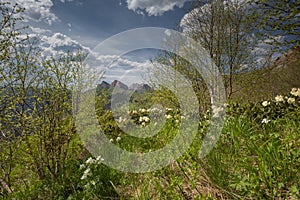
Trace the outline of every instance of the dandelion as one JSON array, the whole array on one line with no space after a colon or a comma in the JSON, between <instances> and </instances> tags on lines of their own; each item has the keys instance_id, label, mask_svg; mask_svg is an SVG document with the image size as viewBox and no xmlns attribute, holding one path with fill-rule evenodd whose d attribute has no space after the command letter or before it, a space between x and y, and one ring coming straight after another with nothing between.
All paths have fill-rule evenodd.
<instances>
[{"instance_id":1,"label":"dandelion","mask_svg":"<svg viewBox=\"0 0 300 200\"><path fill-rule=\"evenodd\" d=\"M121 137L117 137L116 140L117 142L121 140Z\"/></svg>"},{"instance_id":2,"label":"dandelion","mask_svg":"<svg viewBox=\"0 0 300 200\"><path fill-rule=\"evenodd\" d=\"M271 121L265 118L262 120L263 125L264 124L266 124L270 122Z\"/></svg>"},{"instance_id":3,"label":"dandelion","mask_svg":"<svg viewBox=\"0 0 300 200\"><path fill-rule=\"evenodd\" d=\"M284 99L282 95L277 95L275 98L275 100L277 103L280 102L284 102Z\"/></svg>"},{"instance_id":4,"label":"dandelion","mask_svg":"<svg viewBox=\"0 0 300 200\"><path fill-rule=\"evenodd\" d=\"M295 102L295 98L288 98L287 102L290 104L293 104Z\"/></svg>"},{"instance_id":5,"label":"dandelion","mask_svg":"<svg viewBox=\"0 0 300 200\"><path fill-rule=\"evenodd\" d=\"M262 104L265 108L267 106L270 105L270 102L266 101L263 101Z\"/></svg>"}]
</instances>

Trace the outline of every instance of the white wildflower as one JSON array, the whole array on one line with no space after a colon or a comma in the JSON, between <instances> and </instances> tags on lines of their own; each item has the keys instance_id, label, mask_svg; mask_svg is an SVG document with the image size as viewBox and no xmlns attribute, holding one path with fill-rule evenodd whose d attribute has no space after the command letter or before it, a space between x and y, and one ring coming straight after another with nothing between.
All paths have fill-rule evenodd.
<instances>
[{"instance_id":1,"label":"white wildflower","mask_svg":"<svg viewBox=\"0 0 300 200\"><path fill-rule=\"evenodd\" d=\"M292 94L294 96L299 96L300 98L300 88L292 88L291 92L289 93Z\"/></svg>"},{"instance_id":2,"label":"white wildflower","mask_svg":"<svg viewBox=\"0 0 300 200\"><path fill-rule=\"evenodd\" d=\"M117 142L121 140L121 137L117 137L116 140Z\"/></svg>"},{"instance_id":3,"label":"white wildflower","mask_svg":"<svg viewBox=\"0 0 300 200\"><path fill-rule=\"evenodd\" d=\"M143 121L141 125L143 126L146 126L146 123L144 122Z\"/></svg>"},{"instance_id":4,"label":"white wildflower","mask_svg":"<svg viewBox=\"0 0 300 200\"><path fill-rule=\"evenodd\" d=\"M165 115L165 116L167 119L171 119L172 117L172 116L168 114L169 115Z\"/></svg>"},{"instance_id":5,"label":"white wildflower","mask_svg":"<svg viewBox=\"0 0 300 200\"><path fill-rule=\"evenodd\" d=\"M212 108L213 116L211 116L215 118L219 117L219 113L223 111L223 107L218 107L213 105Z\"/></svg>"},{"instance_id":6,"label":"white wildflower","mask_svg":"<svg viewBox=\"0 0 300 200\"><path fill-rule=\"evenodd\" d=\"M95 159L98 161L104 161L104 159L100 156L99 156Z\"/></svg>"},{"instance_id":7,"label":"white wildflower","mask_svg":"<svg viewBox=\"0 0 300 200\"><path fill-rule=\"evenodd\" d=\"M87 168L84 172L82 178L81 176L81 180L83 180L87 178L87 177L90 173L90 168Z\"/></svg>"},{"instance_id":8,"label":"white wildflower","mask_svg":"<svg viewBox=\"0 0 300 200\"><path fill-rule=\"evenodd\" d=\"M108 141L112 142L115 140L111 139Z\"/></svg>"},{"instance_id":9,"label":"white wildflower","mask_svg":"<svg viewBox=\"0 0 300 200\"><path fill-rule=\"evenodd\" d=\"M91 156L90 159L89 157L87 161L86 159L86 164L90 164L94 163L94 160Z\"/></svg>"},{"instance_id":10,"label":"white wildflower","mask_svg":"<svg viewBox=\"0 0 300 200\"><path fill-rule=\"evenodd\" d=\"M275 101L278 102L284 102L284 99L282 95L278 95L275 97Z\"/></svg>"},{"instance_id":11,"label":"white wildflower","mask_svg":"<svg viewBox=\"0 0 300 200\"><path fill-rule=\"evenodd\" d=\"M293 104L295 102L295 98L288 98L287 102L290 104Z\"/></svg>"},{"instance_id":12,"label":"white wildflower","mask_svg":"<svg viewBox=\"0 0 300 200\"><path fill-rule=\"evenodd\" d=\"M118 122L121 123L123 122L123 118L121 117L119 117Z\"/></svg>"},{"instance_id":13,"label":"white wildflower","mask_svg":"<svg viewBox=\"0 0 300 200\"><path fill-rule=\"evenodd\" d=\"M132 114L137 114L137 112L138 111L134 110L133 109Z\"/></svg>"},{"instance_id":14,"label":"white wildflower","mask_svg":"<svg viewBox=\"0 0 300 200\"><path fill-rule=\"evenodd\" d=\"M80 170L84 169L85 167L85 165L83 164L80 165Z\"/></svg>"},{"instance_id":15,"label":"white wildflower","mask_svg":"<svg viewBox=\"0 0 300 200\"><path fill-rule=\"evenodd\" d=\"M270 105L270 102L266 101L263 101L262 104L265 108L267 106Z\"/></svg>"},{"instance_id":16,"label":"white wildflower","mask_svg":"<svg viewBox=\"0 0 300 200\"><path fill-rule=\"evenodd\" d=\"M159 111L159 109L155 107L151 109L150 108L150 112L155 112Z\"/></svg>"},{"instance_id":17,"label":"white wildflower","mask_svg":"<svg viewBox=\"0 0 300 200\"><path fill-rule=\"evenodd\" d=\"M262 120L262 123L266 124L270 122L271 121L265 118Z\"/></svg>"},{"instance_id":18,"label":"white wildflower","mask_svg":"<svg viewBox=\"0 0 300 200\"><path fill-rule=\"evenodd\" d=\"M142 122L143 121L143 117L142 116L139 118L139 122Z\"/></svg>"},{"instance_id":19,"label":"white wildflower","mask_svg":"<svg viewBox=\"0 0 300 200\"><path fill-rule=\"evenodd\" d=\"M143 113L147 111L146 109L143 108L141 109L138 110Z\"/></svg>"},{"instance_id":20,"label":"white wildflower","mask_svg":"<svg viewBox=\"0 0 300 200\"><path fill-rule=\"evenodd\" d=\"M86 175L90 174L90 168L87 168L84 172L84 174L88 174Z\"/></svg>"},{"instance_id":21,"label":"white wildflower","mask_svg":"<svg viewBox=\"0 0 300 200\"><path fill-rule=\"evenodd\" d=\"M87 178L87 177L84 173L83 176L82 175L81 180L83 180Z\"/></svg>"},{"instance_id":22,"label":"white wildflower","mask_svg":"<svg viewBox=\"0 0 300 200\"><path fill-rule=\"evenodd\" d=\"M91 181L91 184L95 186L96 184L96 182L95 181Z\"/></svg>"},{"instance_id":23,"label":"white wildflower","mask_svg":"<svg viewBox=\"0 0 300 200\"><path fill-rule=\"evenodd\" d=\"M176 123L180 123L179 122L178 118L177 120L175 120Z\"/></svg>"},{"instance_id":24,"label":"white wildflower","mask_svg":"<svg viewBox=\"0 0 300 200\"><path fill-rule=\"evenodd\" d=\"M150 118L146 116L144 116L143 119L145 122L149 122L150 120Z\"/></svg>"}]
</instances>

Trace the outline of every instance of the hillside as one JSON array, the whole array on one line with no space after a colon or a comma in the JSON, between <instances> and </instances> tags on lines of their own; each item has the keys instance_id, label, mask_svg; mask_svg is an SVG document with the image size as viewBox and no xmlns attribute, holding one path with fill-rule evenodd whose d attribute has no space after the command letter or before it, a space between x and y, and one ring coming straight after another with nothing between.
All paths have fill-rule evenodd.
<instances>
[{"instance_id":1,"label":"hillside","mask_svg":"<svg viewBox=\"0 0 300 200\"><path fill-rule=\"evenodd\" d=\"M261 101L269 98L273 98L278 94L287 94L291 88L295 87L300 88L300 47L291 50L287 52L273 62L273 63L270 67L259 70L246 74L240 75L236 77L234 88L235 93L232 95L232 99L245 102L250 102Z\"/></svg>"}]
</instances>

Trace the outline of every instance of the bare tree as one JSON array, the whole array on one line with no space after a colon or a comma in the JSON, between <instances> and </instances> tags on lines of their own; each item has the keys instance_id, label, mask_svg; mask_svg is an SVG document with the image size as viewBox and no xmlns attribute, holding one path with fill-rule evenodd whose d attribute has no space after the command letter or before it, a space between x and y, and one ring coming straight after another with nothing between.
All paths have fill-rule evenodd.
<instances>
[{"instance_id":1,"label":"bare tree","mask_svg":"<svg viewBox=\"0 0 300 200\"><path fill-rule=\"evenodd\" d=\"M214 0L209 3L204 4L197 7L184 17L181 23L184 33L199 42L203 47L209 51L210 56L214 61L219 71L224 75L225 81L225 86L227 89L227 97L230 98L234 92L234 87L235 75L251 70L256 67L256 63L254 61L255 53L253 52L259 40L254 34L256 16L252 14L248 1L238 1L234 0L230 1Z\"/></svg>"}]
</instances>

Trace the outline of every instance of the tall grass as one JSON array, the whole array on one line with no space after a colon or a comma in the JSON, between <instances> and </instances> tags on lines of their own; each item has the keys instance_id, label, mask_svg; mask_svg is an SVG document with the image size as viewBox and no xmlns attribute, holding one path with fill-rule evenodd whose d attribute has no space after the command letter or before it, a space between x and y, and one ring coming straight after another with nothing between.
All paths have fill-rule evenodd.
<instances>
[{"instance_id":1,"label":"tall grass","mask_svg":"<svg viewBox=\"0 0 300 200\"><path fill-rule=\"evenodd\" d=\"M227 117L219 141L212 151L202 160L198 156L203 137L209 127L211 115L210 111L203 114L200 120L198 134L190 148L187 152L168 166L155 172L136 174L121 172L110 168L101 163L101 157L93 158L89 154L83 159L72 164L72 171L75 176L70 175L67 182L62 181L58 184L47 184L39 182L22 190L22 194L18 193L7 198L20 197L24 199L30 199L42 197L38 193L42 194L51 193L58 199L105 199L229 199L300 199L300 88L298 91L287 94L287 97L279 96L274 100L267 101L254 104L244 104L230 103L227 107ZM167 114L172 116L167 120L164 128L149 140L133 138L121 132L110 113L100 116L100 122L105 124L101 127L107 131L107 137L112 138L114 144L133 152L146 152L150 149L154 150L160 148L172 140L177 133L177 129L180 122L179 112L175 109L169 109ZM133 112L133 119L139 126L146 126L139 120L141 116L149 116L148 111ZM68 186L62 184L71 184L72 188ZM35 189L41 192L34 192ZM70 188L66 192L65 188Z\"/></svg>"}]
</instances>

